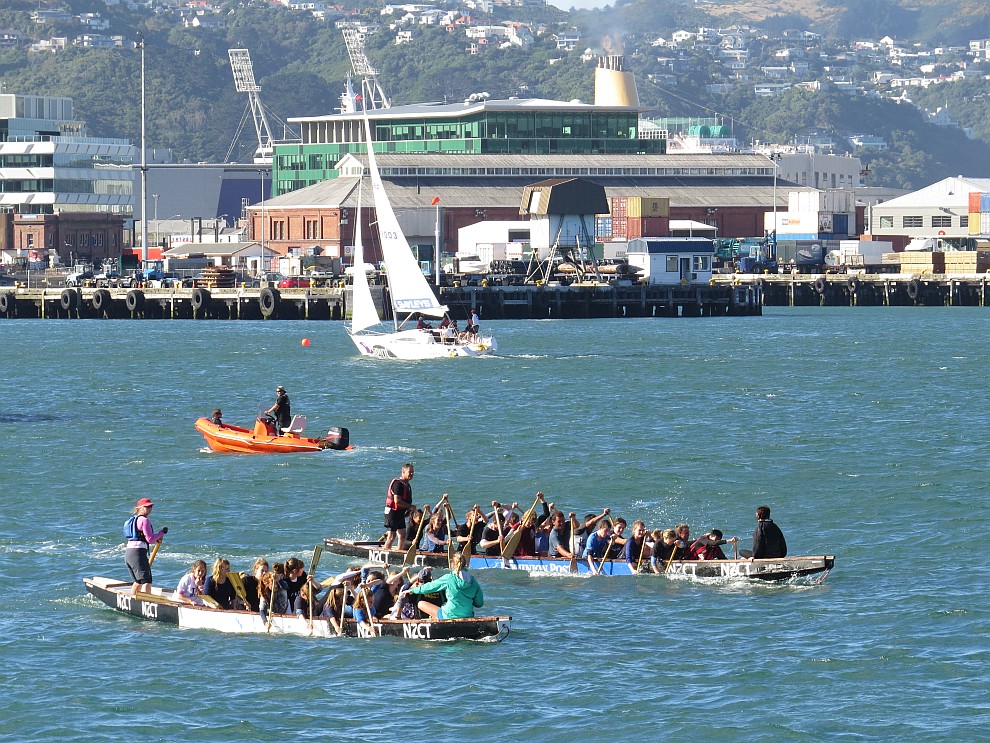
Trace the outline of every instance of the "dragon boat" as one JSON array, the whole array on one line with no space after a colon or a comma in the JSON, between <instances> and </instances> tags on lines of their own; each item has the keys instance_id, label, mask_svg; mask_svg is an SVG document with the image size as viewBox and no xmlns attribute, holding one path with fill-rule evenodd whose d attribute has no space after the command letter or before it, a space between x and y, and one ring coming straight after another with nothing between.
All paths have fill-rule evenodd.
<instances>
[{"instance_id":1,"label":"dragon boat","mask_svg":"<svg viewBox=\"0 0 990 743\"><path fill-rule=\"evenodd\" d=\"M83 578L87 591L108 606L119 612L144 619L195 629L208 629L226 633L265 633L327 638L337 637L338 633L328 619L316 618L310 623L307 619L290 615L274 615L268 625L257 612L218 609L205 606L197 606L174 600L172 590L154 587L148 593L131 594L132 584L104 577ZM359 623L352 619L343 620L343 636L365 638L390 637L432 641L467 640L499 642L509 634L511 616L488 616L463 619L432 620L428 619L399 620L383 619L367 623Z\"/></svg>"},{"instance_id":2,"label":"dragon boat","mask_svg":"<svg viewBox=\"0 0 990 743\"><path fill-rule=\"evenodd\" d=\"M210 418L202 417L195 421L195 427L204 437L211 450L219 452L238 453L280 453L313 452L325 449L344 450L354 448L349 445L349 433L347 429L335 427L330 429L324 438L309 438L303 436L306 421L304 416L294 416L290 426L279 431L272 420L259 415L252 429L245 428L225 423L221 426L213 422Z\"/></svg>"},{"instance_id":3,"label":"dragon boat","mask_svg":"<svg viewBox=\"0 0 990 743\"><path fill-rule=\"evenodd\" d=\"M831 555L762 559L676 560L665 567L664 576L694 579L749 579L770 582L780 582L815 576L818 582L823 581L834 565L835 557ZM593 572L586 559L578 559L538 557L516 557L504 559L498 556L472 554L470 564L471 568L484 568L517 570L540 574L565 574L584 575ZM357 558L379 564L401 566L406 559L407 550L384 550L380 542L324 538L326 551L339 555ZM419 551L414 554L415 565L448 568L448 558L446 553ZM624 559L606 559L600 563L599 574L613 576L634 575Z\"/></svg>"}]
</instances>

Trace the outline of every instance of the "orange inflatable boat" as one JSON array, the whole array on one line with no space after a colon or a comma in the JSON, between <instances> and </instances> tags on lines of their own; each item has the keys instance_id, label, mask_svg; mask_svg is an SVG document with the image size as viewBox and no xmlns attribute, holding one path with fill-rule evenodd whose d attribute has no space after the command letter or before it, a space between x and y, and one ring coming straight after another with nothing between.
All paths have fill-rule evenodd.
<instances>
[{"instance_id":1,"label":"orange inflatable boat","mask_svg":"<svg viewBox=\"0 0 990 743\"><path fill-rule=\"evenodd\" d=\"M221 427L216 424L209 418L203 417L196 420L195 427L202 434L212 451L240 453L277 453L312 452L327 449L344 450L354 448L349 445L349 431L345 428L332 427L324 438L310 438L302 436L306 421L304 416L295 416L290 426L279 433L271 420L259 416L255 422L253 430L224 423Z\"/></svg>"}]
</instances>

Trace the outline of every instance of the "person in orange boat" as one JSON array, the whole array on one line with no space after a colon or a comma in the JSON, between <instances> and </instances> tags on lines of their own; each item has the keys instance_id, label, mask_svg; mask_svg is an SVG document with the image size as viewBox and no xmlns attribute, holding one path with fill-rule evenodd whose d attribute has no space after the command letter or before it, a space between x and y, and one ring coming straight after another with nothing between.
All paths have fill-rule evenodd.
<instances>
[{"instance_id":1,"label":"person in orange boat","mask_svg":"<svg viewBox=\"0 0 990 743\"><path fill-rule=\"evenodd\" d=\"M276 433L281 433L281 430L289 427L291 423L291 407L289 398L284 387L280 385L276 388L276 403L266 411L266 414L273 416L276 420L277 429Z\"/></svg>"},{"instance_id":2,"label":"person in orange boat","mask_svg":"<svg viewBox=\"0 0 990 743\"><path fill-rule=\"evenodd\" d=\"M218 408L213 410L212 421L213 424L220 428L224 427L222 420L222 410Z\"/></svg>"}]
</instances>

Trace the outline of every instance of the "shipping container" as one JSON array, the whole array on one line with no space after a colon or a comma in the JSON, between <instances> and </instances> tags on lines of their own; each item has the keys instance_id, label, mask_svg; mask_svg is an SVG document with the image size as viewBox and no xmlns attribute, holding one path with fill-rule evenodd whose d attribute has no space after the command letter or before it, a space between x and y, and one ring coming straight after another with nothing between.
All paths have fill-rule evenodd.
<instances>
[{"instance_id":1,"label":"shipping container","mask_svg":"<svg viewBox=\"0 0 990 743\"><path fill-rule=\"evenodd\" d=\"M627 199L626 212L626 217L669 217L669 198L631 197Z\"/></svg>"},{"instance_id":2,"label":"shipping container","mask_svg":"<svg viewBox=\"0 0 990 743\"><path fill-rule=\"evenodd\" d=\"M990 193L981 193L980 198L980 205L979 212L990 212Z\"/></svg>"},{"instance_id":3,"label":"shipping container","mask_svg":"<svg viewBox=\"0 0 990 743\"><path fill-rule=\"evenodd\" d=\"M968 212L972 214L980 211L980 207L981 195L979 192L969 192L969 205Z\"/></svg>"},{"instance_id":4,"label":"shipping container","mask_svg":"<svg viewBox=\"0 0 990 743\"><path fill-rule=\"evenodd\" d=\"M603 216L598 216L596 219L596 236L603 237L610 237L612 234L612 217Z\"/></svg>"},{"instance_id":5,"label":"shipping container","mask_svg":"<svg viewBox=\"0 0 990 743\"><path fill-rule=\"evenodd\" d=\"M976 235L981 234L981 214L978 212L970 212L968 216L968 235Z\"/></svg>"},{"instance_id":6,"label":"shipping container","mask_svg":"<svg viewBox=\"0 0 990 743\"><path fill-rule=\"evenodd\" d=\"M980 230L979 234L984 235L990 235L990 212L980 212Z\"/></svg>"},{"instance_id":7,"label":"shipping container","mask_svg":"<svg viewBox=\"0 0 990 743\"><path fill-rule=\"evenodd\" d=\"M845 236L849 234L848 227L849 222L848 218L848 214L842 213L840 214L834 214L832 222L832 234L839 236Z\"/></svg>"},{"instance_id":8,"label":"shipping container","mask_svg":"<svg viewBox=\"0 0 990 743\"><path fill-rule=\"evenodd\" d=\"M658 217L651 217L635 218L631 217L626 220L626 238L631 239L642 237L665 237L669 231L669 221Z\"/></svg>"}]
</instances>

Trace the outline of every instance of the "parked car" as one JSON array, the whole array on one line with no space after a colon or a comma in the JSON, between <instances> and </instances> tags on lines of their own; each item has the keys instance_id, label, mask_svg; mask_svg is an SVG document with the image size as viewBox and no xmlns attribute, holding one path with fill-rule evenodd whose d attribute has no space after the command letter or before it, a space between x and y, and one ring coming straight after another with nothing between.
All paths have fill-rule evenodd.
<instances>
[{"instance_id":1,"label":"parked car","mask_svg":"<svg viewBox=\"0 0 990 743\"><path fill-rule=\"evenodd\" d=\"M282 279L278 284L279 288L309 288L311 285L311 280L306 277L300 277L290 277Z\"/></svg>"},{"instance_id":2,"label":"parked car","mask_svg":"<svg viewBox=\"0 0 990 743\"><path fill-rule=\"evenodd\" d=\"M94 278L94 273L90 270L86 270L84 271L76 271L67 275L65 281L66 286L70 287L81 286L84 282Z\"/></svg>"}]
</instances>

